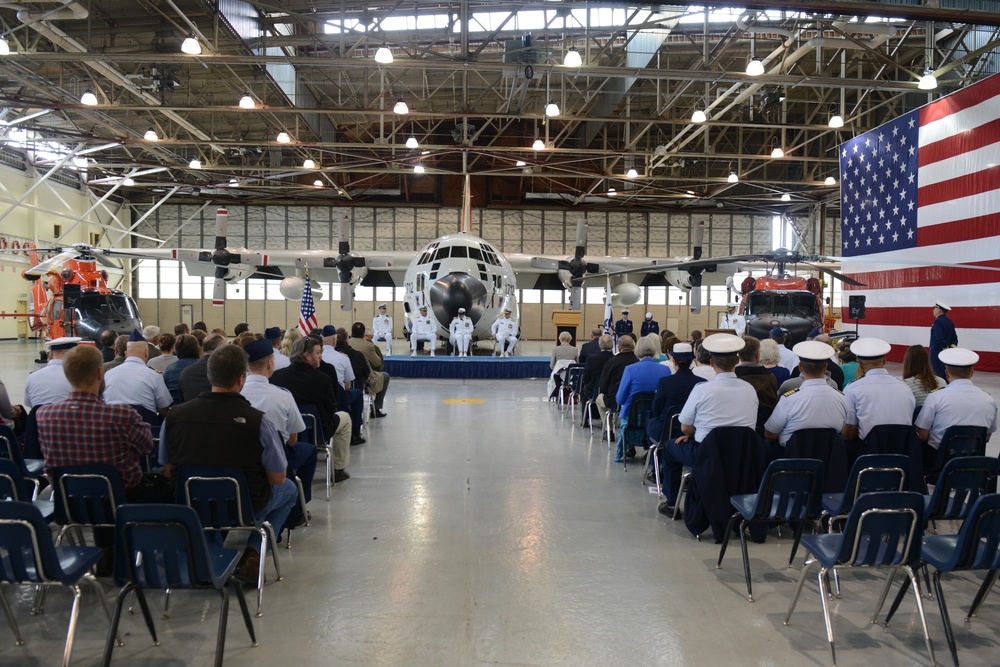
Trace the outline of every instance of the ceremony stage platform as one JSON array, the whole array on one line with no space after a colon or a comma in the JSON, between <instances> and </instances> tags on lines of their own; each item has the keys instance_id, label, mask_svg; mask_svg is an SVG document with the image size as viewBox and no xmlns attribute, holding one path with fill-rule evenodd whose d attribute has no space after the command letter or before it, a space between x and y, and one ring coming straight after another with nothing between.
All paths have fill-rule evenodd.
<instances>
[{"instance_id":1,"label":"ceremony stage platform","mask_svg":"<svg viewBox=\"0 0 1000 667\"><path fill-rule=\"evenodd\" d=\"M513 379L546 378L550 375L549 363L550 359L546 356L517 356L505 358L489 356L456 357L441 355L432 358L423 354L417 357L401 356L390 356L385 359L385 371L395 378L472 379Z\"/></svg>"}]
</instances>

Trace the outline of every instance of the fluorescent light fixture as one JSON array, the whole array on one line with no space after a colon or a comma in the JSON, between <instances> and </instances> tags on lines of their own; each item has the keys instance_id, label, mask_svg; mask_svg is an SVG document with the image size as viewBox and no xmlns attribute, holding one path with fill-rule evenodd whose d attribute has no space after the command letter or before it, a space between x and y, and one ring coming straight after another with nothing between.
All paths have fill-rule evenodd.
<instances>
[{"instance_id":1,"label":"fluorescent light fixture","mask_svg":"<svg viewBox=\"0 0 1000 667\"><path fill-rule=\"evenodd\" d=\"M310 170L316 169L316 163L312 159L306 158L301 166L305 169Z\"/></svg>"},{"instance_id":2,"label":"fluorescent light fixture","mask_svg":"<svg viewBox=\"0 0 1000 667\"><path fill-rule=\"evenodd\" d=\"M279 143L286 144L291 142L291 139L287 132L283 131L277 135L276 140Z\"/></svg>"},{"instance_id":3,"label":"fluorescent light fixture","mask_svg":"<svg viewBox=\"0 0 1000 667\"><path fill-rule=\"evenodd\" d=\"M404 115L408 113L409 109L406 103L403 98L399 98L395 104L393 108L393 112L400 115Z\"/></svg>"},{"instance_id":4,"label":"fluorescent light fixture","mask_svg":"<svg viewBox=\"0 0 1000 667\"><path fill-rule=\"evenodd\" d=\"M374 57L375 61L380 64L391 64L394 59L392 52L384 43L377 50Z\"/></svg>"},{"instance_id":5,"label":"fluorescent light fixture","mask_svg":"<svg viewBox=\"0 0 1000 667\"><path fill-rule=\"evenodd\" d=\"M615 188L612 187L608 189L607 194L608 196L613 197L617 195L617 190L616 192Z\"/></svg>"},{"instance_id":6,"label":"fluorescent light fixture","mask_svg":"<svg viewBox=\"0 0 1000 667\"><path fill-rule=\"evenodd\" d=\"M181 45L181 51L186 54L193 55L200 55L202 52L202 48L199 42L193 35L190 35L184 39Z\"/></svg>"},{"instance_id":7,"label":"fluorescent light fixture","mask_svg":"<svg viewBox=\"0 0 1000 667\"><path fill-rule=\"evenodd\" d=\"M239 181L234 177L229 180L229 187L236 187L239 185Z\"/></svg>"},{"instance_id":8,"label":"fluorescent light fixture","mask_svg":"<svg viewBox=\"0 0 1000 667\"><path fill-rule=\"evenodd\" d=\"M202 164L199 159L195 158L189 162L189 169L199 170L202 168Z\"/></svg>"},{"instance_id":9,"label":"fluorescent light fixture","mask_svg":"<svg viewBox=\"0 0 1000 667\"><path fill-rule=\"evenodd\" d=\"M73 157L72 161L75 167L82 169L88 167L88 162L87 158L83 157Z\"/></svg>"},{"instance_id":10,"label":"fluorescent light fixture","mask_svg":"<svg viewBox=\"0 0 1000 667\"><path fill-rule=\"evenodd\" d=\"M560 109L558 105L553 101L549 101L545 108L545 115L549 117L556 117L560 115Z\"/></svg>"},{"instance_id":11,"label":"fluorescent light fixture","mask_svg":"<svg viewBox=\"0 0 1000 667\"><path fill-rule=\"evenodd\" d=\"M632 168L631 168L626 172L626 177L630 179L633 179L638 177L638 173L636 169Z\"/></svg>"},{"instance_id":12,"label":"fluorescent light fixture","mask_svg":"<svg viewBox=\"0 0 1000 667\"><path fill-rule=\"evenodd\" d=\"M784 152L780 146L776 146L772 149L771 154L771 158L784 158Z\"/></svg>"},{"instance_id":13,"label":"fluorescent light fixture","mask_svg":"<svg viewBox=\"0 0 1000 667\"><path fill-rule=\"evenodd\" d=\"M735 183L739 182L739 178L735 171L731 171L727 179L728 184L729 183Z\"/></svg>"},{"instance_id":14,"label":"fluorescent light fixture","mask_svg":"<svg viewBox=\"0 0 1000 667\"><path fill-rule=\"evenodd\" d=\"M5 38L0 37L0 56L10 55L11 51L8 43Z\"/></svg>"},{"instance_id":15,"label":"fluorescent light fixture","mask_svg":"<svg viewBox=\"0 0 1000 667\"><path fill-rule=\"evenodd\" d=\"M516 167L522 167L526 166L526 162L522 160L518 160L517 162L516 160Z\"/></svg>"},{"instance_id":16,"label":"fluorescent light fixture","mask_svg":"<svg viewBox=\"0 0 1000 667\"><path fill-rule=\"evenodd\" d=\"M422 152L421 150L421 155L426 155L430 154L430 151L428 150L423 150Z\"/></svg>"},{"instance_id":17,"label":"fluorescent light fixture","mask_svg":"<svg viewBox=\"0 0 1000 667\"><path fill-rule=\"evenodd\" d=\"M783 193L780 198L782 202L790 202L791 198L789 193Z\"/></svg>"},{"instance_id":18,"label":"fluorescent light fixture","mask_svg":"<svg viewBox=\"0 0 1000 667\"><path fill-rule=\"evenodd\" d=\"M844 127L844 119L842 115L837 111L833 111L830 117L829 122L829 127L836 129Z\"/></svg>"},{"instance_id":19,"label":"fluorescent light fixture","mask_svg":"<svg viewBox=\"0 0 1000 667\"><path fill-rule=\"evenodd\" d=\"M930 69L928 68L919 81L918 86L919 89L928 91L936 89L938 85L937 79Z\"/></svg>"},{"instance_id":20,"label":"fluorescent light fixture","mask_svg":"<svg viewBox=\"0 0 1000 667\"><path fill-rule=\"evenodd\" d=\"M836 179L832 176L827 176L824 182L824 185L828 186L832 186L836 185Z\"/></svg>"},{"instance_id":21,"label":"fluorescent light fixture","mask_svg":"<svg viewBox=\"0 0 1000 667\"><path fill-rule=\"evenodd\" d=\"M420 164L416 164L413 169L414 173L421 174L425 172L425 168Z\"/></svg>"},{"instance_id":22,"label":"fluorescent light fixture","mask_svg":"<svg viewBox=\"0 0 1000 667\"><path fill-rule=\"evenodd\" d=\"M579 52L575 46L569 48L564 57L563 65L567 67L578 68L582 66L582 58Z\"/></svg>"},{"instance_id":23,"label":"fluorescent light fixture","mask_svg":"<svg viewBox=\"0 0 1000 667\"><path fill-rule=\"evenodd\" d=\"M28 136L27 131L21 128L10 129L9 135L9 139L16 142L23 142L27 140Z\"/></svg>"},{"instance_id":24,"label":"fluorescent light fixture","mask_svg":"<svg viewBox=\"0 0 1000 667\"><path fill-rule=\"evenodd\" d=\"M135 185L135 181L130 177L125 177L122 182L123 186L128 186L130 187Z\"/></svg>"},{"instance_id":25,"label":"fluorescent light fixture","mask_svg":"<svg viewBox=\"0 0 1000 667\"><path fill-rule=\"evenodd\" d=\"M406 147L410 149L415 149L419 147L419 143L415 136L410 136L405 143Z\"/></svg>"},{"instance_id":26,"label":"fluorescent light fixture","mask_svg":"<svg viewBox=\"0 0 1000 667\"><path fill-rule=\"evenodd\" d=\"M316 179L312 184L316 187L322 187L324 182L320 179Z\"/></svg>"},{"instance_id":27,"label":"fluorescent light fixture","mask_svg":"<svg viewBox=\"0 0 1000 667\"><path fill-rule=\"evenodd\" d=\"M254 109L256 105L255 100L251 97L249 93L245 93L240 99L238 104L239 108L244 109Z\"/></svg>"},{"instance_id":28,"label":"fluorescent light fixture","mask_svg":"<svg viewBox=\"0 0 1000 667\"><path fill-rule=\"evenodd\" d=\"M535 139L532 145L532 150L540 151L545 149L545 143L540 139Z\"/></svg>"},{"instance_id":29,"label":"fluorescent light fixture","mask_svg":"<svg viewBox=\"0 0 1000 667\"><path fill-rule=\"evenodd\" d=\"M94 106L98 104L98 100L96 96L92 91L93 90L88 89L83 94L80 99L81 104L88 106Z\"/></svg>"},{"instance_id":30,"label":"fluorescent light fixture","mask_svg":"<svg viewBox=\"0 0 1000 667\"><path fill-rule=\"evenodd\" d=\"M747 75L755 77L764 74L764 65L758 58L754 58L749 61L745 71Z\"/></svg>"},{"instance_id":31,"label":"fluorescent light fixture","mask_svg":"<svg viewBox=\"0 0 1000 667\"><path fill-rule=\"evenodd\" d=\"M144 139L148 141L158 141L159 138L156 132L153 128L149 128L144 135Z\"/></svg>"},{"instance_id":32,"label":"fluorescent light fixture","mask_svg":"<svg viewBox=\"0 0 1000 667\"><path fill-rule=\"evenodd\" d=\"M692 115L691 122L696 123L703 123L707 121L707 116L704 110L696 109Z\"/></svg>"}]
</instances>

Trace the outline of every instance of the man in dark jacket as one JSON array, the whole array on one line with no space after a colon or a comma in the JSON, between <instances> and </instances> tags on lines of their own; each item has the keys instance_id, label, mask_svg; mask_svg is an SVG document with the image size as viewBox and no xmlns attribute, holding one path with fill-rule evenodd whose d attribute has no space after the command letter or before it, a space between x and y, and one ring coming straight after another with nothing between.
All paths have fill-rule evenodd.
<instances>
[{"instance_id":1,"label":"man in dark jacket","mask_svg":"<svg viewBox=\"0 0 1000 667\"><path fill-rule=\"evenodd\" d=\"M778 399L776 378L770 371L759 363L760 344L758 339L748 336L743 336L745 346L739 352L739 364L735 369L736 376L752 385L757 393L758 401L758 407L757 428L758 434L763 435L763 426L773 411Z\"/></svg>"},{"instance_id":2,"label":"man in dark jacket","mask_svg":"<svg viewBox=\"0 0 1000 667\"><path fill-rule=\"evenodd\" d=\"M617 411L618 406L614 401L626 367L639 361L634 352L635 342L632 336L624 335L619 339L618 344L619 353L606 362L602 370L598 385L596 402L602 422L607 411L612 410Z\"/></svg>"},{"instance_id":3,"label":"man in dark jacket","mask_svg":"<svg viewBox=\"0 0 1000 667\"><path fill-rule=\"evenodd\" d=\"M190 400L202 393L211 390L212 386L208 377L208 362L213 351L226 344L226 337L220 334L211 334L205 338L202 347L203 356L197 362L186 368L181 372L179 380L180 394L183 401Z\"/></svg>"},{"instance_id":4,"label":"man in dark jacket","mask_svg":"<svg viewBox=\"0 0 1000 667\"><path fill-rule=\"evenodd\" d=\"M672 375L659 379L651 412L651 417L647 425L647 435L653 442L658 442L663 434L664 426L672 416L679 413L695 385L705 381L704 378L694 375L690 368L693 362L693 350L689 343L676 343L669 354L677 369Z\"/></svg>"},{"instance_id":5,"label":"man in dark jacket","mask_svg":"<svg viewBox=\"0 0 1000 667\"><path fill-rule=\"evenodd\" d=\"M591 332L592 339L581 345L578 357L578 363L585 364L589 357L599 354L601 350L599 343L599 339L603 332L602 327L594 327Z\"/></svg>"}]
</instances>

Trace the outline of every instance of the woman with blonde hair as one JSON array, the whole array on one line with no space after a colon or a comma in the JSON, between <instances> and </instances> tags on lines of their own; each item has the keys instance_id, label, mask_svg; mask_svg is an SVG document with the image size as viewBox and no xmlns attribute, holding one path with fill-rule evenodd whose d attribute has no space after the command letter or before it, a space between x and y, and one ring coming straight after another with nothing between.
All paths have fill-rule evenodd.
<instances>
[{"instance_id":1,"label":"woman with blonde hair","mask_svg":"<svg viewBox=\"0 0 1000 667\"><path fill-rule=\"evenodd\" d=\"M303 337L301 332L296 325L296 327L290 327L285 333L280 349L281 353L290 358L291 348L295 341L299 340Z\"/></svg>"}]
</instances>

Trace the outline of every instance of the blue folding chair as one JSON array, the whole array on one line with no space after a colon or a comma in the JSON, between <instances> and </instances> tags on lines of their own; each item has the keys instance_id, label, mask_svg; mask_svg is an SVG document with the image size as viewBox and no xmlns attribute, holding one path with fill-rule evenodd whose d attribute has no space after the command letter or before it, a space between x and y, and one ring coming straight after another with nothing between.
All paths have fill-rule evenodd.
<instances>
[{"instance_id":1,"label":"blue folding chair","mask_svg":"<svg viewBox=\"0 0 1000 667\"><path fill-rule=\"evenodd\" d=\"M963 520L973 506L982 495L996 492L996 481L1000 464L997 458L984 456L966 456L953 458L946 463L940 473L932 494L925 496L925 520L929 523L939 520Z\"/></svg>"},{"instance_id":2,"label":"blue folding chair","mask_svg":"<svg viewBox=\"0 0 1000 667\"><path fill-rule=\"evenodd\" d=\"M901 454L869 454L858 457L851 469L844 492L823 494L822 510L829 516L829 530L833 531L834 523L847 518L857 498L864 493L887 491L901 491L905 489L907 471L909 467L908 457Z\"/></svg>"},{"instance_id":3,"label":"blue folding chair","mask_svg":"<svg viewBox=\"0 0 1000 667\"><path fill-rule=\"evenodd\" d=\"M936 459L925 473L927 483L933 483L948 461L957 457L984 456L988 437L987 429L984 427L955 425L946 429L938 448Z\"/></svg>"},{"instance_id":4,"label":"blue folding chair","mask_svg":"<svg viewBox=\"0 0 1000 667\"><path fill-rule=\"evenodd\" d=\"M310 404L298 404L300 413L306 426L305 430L299 433L299 440L311 443L316 447L317 451L325 453L326 500L329 501L331 496L331 488L334 484L332 462L332 448L330 442L324 437L322 422L318 407Z\"/></svg>"},{"instance_id":5,"label":"blue folding chair","mask_svg":"<svg viewBox=\"0 0 1000 667\"><path fill-rule=\"evenodd\" d=\"M665 413L667 418L664 422L659 436L652 444L647 453L645 464L640 484L645 485L648 475L648 471L652 463L654 469L655 479L657 490L662 489L662 484L659 461L659 455L662 451L664 443L677 436L672 435L680 432L679 414L683 405L673 405L668 407ZM654 418L650 409L649 419Z\"/></svg>"},{"instance_id":6,"label":"blue folding chair","mask_svg":"<svg viewBox=\"0 0 1000 667\"><path fill-rule=\"evenodd\" d=\"M102 549L94 547L57 547L53 542L51 533L38 508L27 501L0 502L0 549L4 554L0 562L0 583L48 587L56 585L70 587L74 596L62 661L64 667L69 666L79 614L81 594L80 580L85 580L94 587L107 617L111 618L102 588L90 571L103 555ZM0 604L19 646L24 644L12 611L1 591ZM118 633L111 631L109 641L114 641Z\"/></svg>"},{"instance_id":7,"label":"blue folding chair","mask_svg":"<svg viewBox=\"0 0 1000 667\"><path fill-rule=\"evenodd\" d=\"M56 545L60 543L69 530L86 527L113 530L115 525L116 508L127 502L124 486L116 469L109 464L94 463L81 465L52 467L51 471L54 488L54 516L56 523L62 526L56 538ZM79 535L82 541L82 531Z\"/></svg>"},{"instance_id":8,"label":"blue folding chair","mask_svg":"<svg viewBox=\"0 0 1000 667\"><path fill-rule=\"evenodd\" d=\"M0 423L0 457L12 460L21 468L23 474L28 477L35 478L42 477L44 470L44 460L40 458L25 459L21 445L13 430L7 425Z\"/></svg>"},{"instance_id":9,"label":"blue folding chair","mask_svg":"<svg viewBox=\"0 0 1000 667\"><path fill-rule=\"evenodd\" d=\"M137 504L120 507L117 517L114 580L121 588L117 596L102 663L106 667L110 664L114 647L113 639L117 631L126 597L134 591L154 645L159 645L156 632L143 590L215 589L222 597L215 661L217 667L222 666L229 604L228 587L234 591L253 647L257 645L251 617L240 584L232 576L239 560L239 550L209 546L196 513L189 507L167 504Z\"/></svg>"},{"instance_id":10,"label":"blue folding chair","mask_svg":"<svg viewBox=\"0 0 1000 667\"><path fill-rule=\"evenodd\" d=\"M648 448L650 444L646 431L646 427L649 420L655 393L651 392L638 392L632 396L627 417L627 422L621 433L623 445L623 469L627 471L627 463L629 452L635 452L639 447Z\"/></svg>"},{"instance_id":11,"label":"blue folding chair","mask_svg":"<svg viewBox=\"0 0 1000 667\"><path fill-rule=\"evenodd\" d=\"M282 580L274 530L268 521L258 524L255 519L248 485L242 470L217 467L184 465L177 468L177 487L178 501L194 509L205 531L221 531L236 530L259 533L261 540L261 550L257 586L257 617L261 616L262 600L268 547L270 547L278 582Z\"/></svg>"},{"instance_id":12,"label":"blue folding chair","mask_svg":"<svg viewBox=\"0 0 1000 667\"><path fill-rule=\"evenodd\" d=\"M54 513L54 502L50 500L37 499L37 483L24 477L16 464L12 461L0 458L0 500L19 501L29 502L38 508L44 520L48 522L52 520Z\"/></svg>"},{"instance_id":13,"label":"blue folding chair","mask_svg":"<svg viewBox=\"0 0 1000 667\"><path fill-rule=\"evenodd\" d=\"M921 537L923 525L924 501L919 493L903 491L865 493L857 498L847 520L843 533L809 535L802 538L802 545L810 555L803 568L784 622L788 626L809 570L817 563L821 566L818 575L819 590L829 644L834 665L836 656L829 605L825 591L825 578L828 571L849 568L889 569L891 573L880 595L875 613L872 618L873 624L883 604L896 571L904 570L913 586L926 644L933 664L936 664L920 593L919 583L914 570L920 565Z\"/></svg>"},{"instance_id":14,"label":"blue folding chair","mask_svg":"<svg viewBox=\"0 0 1000 667\"><path fill-rule=\"evenodd\" d=\"M746 532L748 524L777 522L793 524L796 528L788 565L791 567L801 539L804 526L808 523L814 523L820 518L824 470L823 462L817 459L778 459L770 463L765 472L758 493L731 496L731 503L736 511L732 514L723 539L716 568L720 567L736 522L740 520L739 530L744 569L749 601L753 603L750 566L747 549Z\"/></svg>"}]
</instances>

